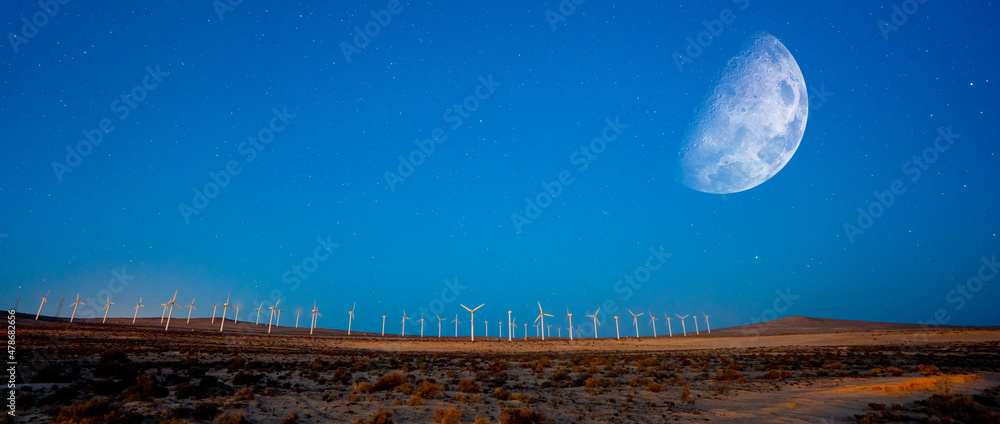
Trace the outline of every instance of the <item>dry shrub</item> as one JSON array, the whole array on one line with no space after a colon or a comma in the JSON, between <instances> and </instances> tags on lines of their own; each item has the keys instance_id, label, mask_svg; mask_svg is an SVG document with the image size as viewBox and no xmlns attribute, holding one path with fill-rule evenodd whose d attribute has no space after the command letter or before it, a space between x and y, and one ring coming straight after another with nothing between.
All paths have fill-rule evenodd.
<instances>
[{"instance_id":1,"label":"dry shrub","mask_svg":"<svg viewBox=\"0 0 1000 424\"><path fill-rule=\"evenodd\" d=\"M167 390L156 385L156 378L148 374L144 374L137 377L136 383L123 391L122 394L127 399L131 401L146 401L154 397L162 396Z\"/></svg>"},{"instance_id":2,"label":"dry shrub","mask_svg":"<svg viewBox=\"0 0 1000 424\"><path fill-rule=\"evenodd\" d=\"M585 380L584 385L585 387L590 388L597 388L601 386L601 382L600 379L594 377L590 377Z\"/></svg>"},{"instance_id":3,"label":"dry shrub","mask_svg":"<svg viewBox=\"0 0 1000 424\"><path fill-rule=\"evenodd\" d=\"M444 409L437 409L434 411L433 420L438 423L445 424L460 424L463 414L460 408L455 407Z\"/></svg>"},{"instance_id":4,"label":"dry shrub","mask_svg":"<svg viewBox=\"0 0 1000 424\"><path fill-rule=\"evenodd\" d=\"M550 367L551 365L551 360L548 358L542 358L538 360L533 368L533 370L540 373L541 372L546 368Z\"/></svg>"},{"instance_id":5,"label":"dry shrub","mask_svg":"<svg viewBox=\"0 0 1000 424\"><path fill-rule=\"evenodd\" d=\"M846 370L850 369L850 367L842 363L838 362L833 362L835 363L830 363L825 366L825 368L833 370Z\"/></svg>"},{"instance_id":6,"label":"dry shrub","mask_svg":"<svg viewBox=\"0 0 1000 424\"><path fill-rule=\"evenodd\" d=\"M490 424L489 420L483 417L479 416L478 415L473 424Z\"/></svg>"},{"instance_id":7,"label":"dry shrub","mask_svg":"<svg viewBox=\"0 0 1000 424\"><path fill-rule=\"evenodd\" d=\"M521 393L514 393L509 395L508 400L513 401L517 401L521 402L525 404L530 404L535 403L538 401L535 397Z\"/></svg>"},{"instance_id":8,"label":"dry shrub","mask_svg":"<svg viewBox=\"0 0 1000 424\"><path fill-rule=\"evenodd\" d=\"M384 376L377 381L374 387L374 391L382 391L391 390L402 384L406 381L405 377L399 373L393 373L388 375Z\"/></svg>"},{"instance_id":9,"label":"dry shrub","mask_svg":"<svg viewBox=\"0 0 1000 424\"><path fill-rule=\"evenodd\" d=\"M919 364L919 371L927 376L931 376L940 375L941 371L936 366L932 365L927 365Z\"/></svg>"},{"instance_id":10,"label":"dry shrub","mask_svg":"<svg viewBox=\"0 0 1000 424\"><path fill-rule=\"evenodd\" d=\"M649 382L646 387L648 391L652 392L653 393L659 393L662 389L662 385L659 383L653 382Z\"/></svg>"},{"instance_id":11,"label":"dry shrub","mask_svg":"<svg viewBox=\"0 0 1000 424\"><path fill-rule=\"evenodd\" d=\"M52 423L59 424L124 424L129 421L129 417L125 414L112 406L107 398L100 397L81 402L77 402L59 411L59 413Z\"/></svg>"},{"instance_id":12,"label":"dry shrub","mask_svg":"<svg viewBox=\"0 0 1000 424\"><path fill-rule=\"evenodd\" d=\"M690 389L686 385L682 387L681 401L687 402L690 398Z\"/></svg>"},{"instance_id":13,"label":"dry shrub","mask_svg":"<svg viewBox=\"0 0 1000 424\"><path fill-rule=\"evenodd\" d=\"M886 372L891 374L894 376L900 376L904 374L903 370L896 367L890 366L885 369Z\"/></svg>"},{"instance_id":14,"label":"dry shrub","mask_svg":"<svg viewBox=\"0 0 1000 424\"><path fill-rule=\"evenodd\" d=\"M242 401L253 400L254 396L251 388L245 387L236 391L233 397L233 401Z\"/></svg>"},{"instance_id":15,"label":"dry shrub","mask_svg":"<svg viewBox=\"0 0 1000 424\"><path fill-rule=\"evenodd\" d=\"M298 424L299 420L299 419L298 415L294 412L292 412L292 413L281 421L281 424Z\"/></svg>"},{"instance_id":16,"label":"dry shrub","mask_svg":"<svg viewBox=\"0 0 1000 424\"><path fill-rule=\"evenodd\" d=\"M393 417L391 412L380 409L375 412L375 413L368 422L370 424L393 424Z\"/></svg>"},{"instance_id":17,"label":"dry shrub","mask_svg":"<svg viewBox=\"0 0 1000 424\"><path fill-rule=\"evenodd\" d=\"M502 387L497 387L492 394L491 397L495 398L501 401L505 401L509 399L509 393Z\"/></svg>"},{"instance_id":18,"label":"dry shrub","mask_svg":"<svg viewBox=\"0 0 1000 424\"><path fill-rule=\"evenodd\" d=\"M772 369L765 373L761 378L775 380L779 379L781 380L793 377L792 374L789 370L776 370Z\"/></svg>"},{"instance_id":19,"label":"dry shrub","mask_svg":"<svg viewBox=\"0 0 1000 424\"><path fill-rule=\"evenodd\" d=\"M419 396L415 394L412 394L407 403L407 406L424 406L425 404L424 399Z\"/></svg>"},{"instance_id":20,"label":"dry shrub","mask_svg":"<svg viewBox=\"0 0 1000 424\"><path fill-rule=\"evenodd\" d=\"M534 424L547 422L545 416L539 413L533 411L528 408L516 408L510 407L503 409L500 413L499 418L500 424Z\"/></svg>"},{"instance_id":21,"label":"dry shrub","mask_svg":"<svg viewBox=\"0 0 1000 424\"><path fill-rule=\"evenodd\" d=\"M370 383L362 381L363 382L357 382L352 384L352 393L359 394L368 394L372 393L374 388Z\"/></svg>"},{"instance_id":22,"label":"dry shrub","mask_svg":"<svg viewBox=\"0 0 1000 424\"><path fill-rule=\"evenodd\" d=\"M361 400L360 396L356 395L350 395L348 398L348 402L353 404L358 402Z\"/></svg>"},{"instance_id":23,"label":"dry shrub","mask_svg":"<svg viewBox=\"0 0 1000 424\"><path fill-rule=\"evenodd\" d=\"M215 420L215 424L250 424L250 421L246 419L242 412L234 412L233 413L221 415Z\"/></svg>"},{"instance_id":24,"label":"dry shrub","mask_svg":"<svg viewBox=\"0 0 1000 424\"><path fill-rule=\"evenodd\" d=\"M737 380L744 375L739 371L727 368L719 371L716 376L716 380L721 381L728 381Z\"/></svg>"},{"instance_id":25,"label":"dry shrub","mask_svg":"<svg viewBox=\"0 0 1000 424\"><path fill-rule=\"evenodd\" d=\"M476 393L480 392L480 386L475 380L471 379L464 379L459 382L458 388L460 392L467 393Z\"/></svg>"},{"instance_id":26,"label":"dry shrub","mask_svg":"<svg viewBox=\"0 0 1000 424\"><path fill-rule=\"evenodd\" d=\"M413 392L413 396L417 396L424 399L429 399L440 394L444 392L444 387L443 385L424 380L420 384Z\"/></svg>"},{"instance_id":27,"label":"dry shrub","mask_svg":"<svg viewBox=\"0 0 1000 424\"><path fill-rule=\"evenodd\" d=\"M502 359L500 359L490 364L490 371L493 373L497 373L508 370L510 367L508 362Z\"/></svg>"},{"instance_id":28,"label":"dry shrub","mask_svg":"<svg viewBox=\"0 0 1000 424\"><path fill-rule=\"evenodd\" d=\"M634 366L642 368L647 367L657 367L660 363L659 359L653 356L640 359L634 362Z\"/></svg>"},{"instance_id":29,"label":"dry shrub","mask_svg":"<svg viewBox=\"0 0 1000 424\"><path fill-rule=\"evenodd\" d=\"M401 384L394 389L395 392L400 393L406 395L411 395L415 389L415 385L411 382L406 382Z\"/></svg>"}]
</instances>

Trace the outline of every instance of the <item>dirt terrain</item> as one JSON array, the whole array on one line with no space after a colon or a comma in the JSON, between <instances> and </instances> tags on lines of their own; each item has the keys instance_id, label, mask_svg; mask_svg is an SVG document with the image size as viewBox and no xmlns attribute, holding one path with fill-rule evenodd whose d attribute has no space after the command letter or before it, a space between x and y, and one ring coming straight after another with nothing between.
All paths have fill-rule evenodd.
<instances>
[{"instance_id":1,"label":"dirt terrain","mask_svg":"<svg viewBox=\"0 0 1000 424\"><path fill-rule=\"evenodd\" d=\"M860 422L924 421L1000 422L1000 329L959 327L924 328L912 325L791 317L760 324L672 336L613 339L526 339L405 337L319 329L311 336L308 329L266 326L228 320L221 334L218 319L172 320L170 331L164 331L158 319L109 319L106 325L94 320L39 319L19 314L17 322L18 389L18 422L96 423L165 422L269 423L274 422L465 422L469 423L574 422Z\"/></svg>"}]
</instances>

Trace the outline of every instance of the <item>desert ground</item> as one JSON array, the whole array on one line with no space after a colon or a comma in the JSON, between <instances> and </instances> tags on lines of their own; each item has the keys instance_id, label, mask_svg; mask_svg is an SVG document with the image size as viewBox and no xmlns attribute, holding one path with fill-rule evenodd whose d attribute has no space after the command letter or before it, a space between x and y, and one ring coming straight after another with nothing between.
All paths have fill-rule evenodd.
<instances>
[{"instance_id":1,"label":"desert ground","mask_svg":"<svg viewBox=\"0 0 1000 424\"><path fill-rule=\"evenodd\" d=\"M437 328L428 328L424 337L374 334L321 329L274 327L269 335L266 324L226 321L225 332L219 333L220 319L173 319L167 332L156 318L111 318L103 325L99 319L64 319L18 314L16 322L16 419L6 414L3 422L100 423L356 423L518 423L725 422L814 423L941 422L1000 423L1000 328L938 327L792 317L757 324L683 335L616 339L520 338L437 338Z\"/></svg>"}]
</instances>

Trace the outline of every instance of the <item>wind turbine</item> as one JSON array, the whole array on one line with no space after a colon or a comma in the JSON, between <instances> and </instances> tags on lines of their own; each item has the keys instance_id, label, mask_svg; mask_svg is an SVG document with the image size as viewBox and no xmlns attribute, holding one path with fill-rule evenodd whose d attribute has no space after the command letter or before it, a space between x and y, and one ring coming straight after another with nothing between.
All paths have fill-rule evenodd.
<instances>
[{"instance_id":1,"label":"wind turbine","mask_svg":"<svg viewBox=\"0 0 1000 424\"><path fill-rule=\"evenodd\" d=\"M438 320L439 336L437 337L441 338L441 327L442 329L441 322L444 320L446 320L446 318L442 318L438 315L436 313L436 318L437 316Z\"/></svg>"},{"instance_id":2,"label":"wind turbine","mask_svg":"<svg viewBox=\"0 0 1000 424\"><path fill-rule=\"evenodd\" d=\"M488 321L484 320L484 326L485 328L484 337L487 337L488 339Z\"/></svg>"},{"instance_id":3,"label":"wind turbine","mask_svg":"<svg viewBox=\"0 0 1000 424\"><path fill-rule=\"evenodd\" d=\"M669 337L672 337L672 332L671 319L665 312L664 314L666 319L668 323L668 331Z\"/></svg>"},{"instance_id":4,"label":"wind turbine","mask_svg":"<svg viewBox=\"0 0 1000 424\"><path fill-rule=\"evenodd\" d=\"M280 298L279 298L274 306L268 308L272 311L271 312L269 320L268 331L269 335L271 333L271 329L272 321L274 317L276 308L280 302Z\"/></svg>"},{"instance_id":5,"label":"wind turbine","mask_svg":"<svg viewBox=\"0 0 1000 424\"><path fill-rule=\"evenodd\" d=\"M224 313L222 319L222 321L220 327L220 332L222 332L224 327L226 317L227 309L231 308L229 302L231 294L227 294L227 299L223 306L222 307Z\"/></svg>"},{"instance_id":6,"label":"wind turbine","mask_svg":"<svg viewBox=\"0 0 1000 424\"><path fill-rule=\"evenodd\" d=\"M700 335L700 333L698 329L697 318L697 316L695 316L693 317L696 328L696 335Z\"/></svg>"},{"instance_id":7,"label":"wind turbine","mask_svg":"<svg viewBox=\"0 0 1000 424\"><path fill-rule=\"evenodd\" d=\"M577 337L580 338L581 338L582 330L583 329L578 326L577 330Z\"/></svg>"},{"instance_id":8,"label":"wind turbine","mask_svg":"<svg viewBox=\"0 0 1000 424\"><path fill-rule=\"evenodd\" d=\"M217 310L219 306L220 303L219 303L212 305L213 307L213 314L212 321L211 321L214 325L214 320L216 317Z\"/></svg>"},{"instance_id":9,"label":"wind turbine","mask_svg":"<svg viewBox=\"0 0 1000 424\"><path fill-rule=\"evenodd\" d=\"M571 340L573 340L573 336L572 331L573 331L572 320L572 313L570 313L567 305L567 316L569 320L569 326L568 331L570 339Z\"/></svg>"},{"instance_id":10,"label":"wind turbine","mask_svg":"<svg viewBox=\"0 0 1000 424\"><path fill-rule=\"evenodd\" d=\"M528 324L525 323L521 325L524 329L524 334L525 334L524 338L526 341L528 337L527 330ZM537 326L536 327L537 329Z\"/></svg>"},{"instance_id":11,"label":"wind turbine","mask_svg":"<svg viewBox=\"0 0 1000 424\"><path fill-rule=\"evenodd\" d=\"M682 326L683 334L686 338L686 327L685 322L684 320L690 315L680 316L679 314L675 314L676 316L682 320Z\"/></svg>"},{"instance_id":12,"label":"wind turbine","mask_svg":"<svg viewBox=\"0 0 1000 424\"><path fill-rule=\"evenodd\" d=\"M639 332L637 324L637 317L640 316L644 315L644 313L636 314L635 315L632 311L628 310L629 313L633 315L633 323L636 330L636 334L638 339L639 337Z\"/></svg>"},{"instance_id":13,"label":"wind turbine","mask_svg":"<svg viewBox=\"0 0 1000 424\"><path fill-rule=\"evenodd\" d=\"M352 307L352 310L349 311L349 320L348 335L352 334L351 333L351 328L354 315L354 311L356 307L356 301Z\"/></svg>"},{"instance_id":14,"label":"wind turbine","mask_svg":"<svg viewBox=\"0 0 1000 424\"><path fill-rule=\"evenodd\" d=\"M85 305L84 303L79 301L79 292L77 296L75 302L70 305L74 306L73 313L72 313L70 322L72 323L75 316L75 314L79 305Z\"/></svg>"},{"instance_id":15,"label":"wind turbine","mask_svg":"<svg viewBox=\"0 0 1000 424\"><path fill-rule=\"evenodd\" d=\"M37 314L36 312L36 316L35 320L39 320L38 319L40 315L40 312L46 301L51 291L50 289L44 297L43 297L39 308ZM14 309L16 310L16 305ZM18 297L18 301L19 303L19 299Z\"/></svg>"},{"instance_id":16,"label":"wind turbine","mask_svg":"<svg viewBox=\"0 0 1000 424\"><path fill-rule=\"evenodd\" d=\"M255 325L259 325L259 320L260 314L263 304L263 302L262 301L259 307L254 309L255 310L257 311L257 316L256 320Z\"/></svg>"},{"instance_id":17,"label":"wind turbine","mask_svg":"<svg viewBox=\"0 0 1000 424\"><path fill-rule=\"evenodd\" d=\"M190 318L192 311L196 309L193 304L195 298L193 298L191 304L188 305L189 312L186 323L188 323L190 322Z\"/></svg>"},{"instance_id":18,"label":"wind turbine","mask_svg":"<svg viewBox=\"0 0 1000 424\"><path fill-rule=\"evenodd\" d=\"M238 314L241 307L242 306L238 304L235 306L234 323L234 324L238 323Z\"/></svg>"},{"instance_id":19,"label":"wind turbine","mask_svg":"<svg viewBox=\"0 0 1000 424\"><path fill-rule=\"evenodd\" d=\"M474 341L474 311L480 308L485 305L483 304L480 305L475 308L471 309L461 304L459 305L461 306L470 312L471 316L470 320L471 334L471 340Z\"/></svg>"},{"instance_id":20,"label":"wind turbine","mask_svg":"<svg viewBox=\"0 0 1000 424\"><path fill-rule=\"evenodd\" d=\"M592 315L587 315L585 316L593 318L594 324L594 329L595 333L594 334L594 338L597 339L597 330L599 323L597 316L599 312L600 308L600 306L595 313Z\"/></svg>"},{"instance_id":21,"label":"wind turbine","mask_svg":"<svg viewBox=\"0 0 1000 424\"><path fill-rule=\"evenodd\" d=\"M406 320L411 319L407 317L404 309L404 313L401 321L402 323L402 330L401 337L405 337L405 324Z\"/></svg>"},{"instance_id":22,"label":"wind turbine","mask_svg":"<svg viewBox=\"0 0 1000 424\"><path fill-rule=\"evenodd\" d=\"M421 313L421 318L418 320L421 324L421 336L419 337L423 338L424 334L424 323L425 321L423 316Z\"/></svg>"},{"instance_id":23,"label":"wind turbine","mask_svg":"<svg viewBox=\"0 0 1000 424\"><path fill-rule=\"evenodd\" d=\"M297 329L298 327L299 319L301 311L301 309L302 308L298 307L296 309L296 315L295 328Z\"/></svg>"},{"instance_id":24,"label":"wind turbine","mask_svg":"<svg viewBox=\"0 0 1000 424\"><path fill-rule=\"evenodd\" d=\"M616 339L619 339L620 341L620 335L618 319L620 317L616 315L614 317L616 324Z\"/></svg>"},{"instance_id":25,"label":"wind turbine","mask_svg":"<svg viewBox=\"0 0 1000 424\"><path fill-rule=\"evenodd\" d=\"M277 313L277 315L275 321L275 326L281 327L280 326L280 315L282 311L276 304L275 306Z\"/></svg>"},{"instance_id":26,"label":"wind turbine","mask_svg":"<svg viewBox=\"0 0 1000 424\"><path fill-rule=\"evenodd\" d=\"M546 316L553 317L553 315L544 313L540 304L540 302L538 302L540 313L536 319L536 322L540 322L542 333L542 338L543 342L545 339L545 335L544 330L545 330L544 323L544 317Z\"/></svg>"},{"instance_id":27,"label":"wind turbine","mask_svg":"<svg viewBox=\"0 0 1000 424\"><path fill-rule=\"evenodd\" d=\"M518 327L516 323L516 318L514 318L510 323L511 326L513 331L509 331L509 341L511 341L512 337L515 336L514 333Z\"/></svg>"},{"instance_id":28,"label":"wind turbine","mask_svg":"<svg viewBox=\"0 0 1000 424\"><path fill-rule=\"evenodd\" d=\"M110 305L114 304L112 301L111 303L109 297L107 297L107 302L105 308L104 307L105 311L104 318L102 319L102 323L103 325L106 321L106 319L109 309L110 309Z\"/></svg>"},{"instance_id":29,"label":"wind turbine","mask_svg":"<svg viewBox=\"0 0 1000 424\"><path fill-rule=\"evenodd\" d=\"M551 336L551 328L552 324L548 324L544 329L543 327L543 335L545 335L544 331L547 329L548 335L550 338Z\"/></svg>"},{"instance_id":30,"label":"wind turbine","mask_svg":"<svg viewBox=\"0 0 1000 424\"><path fill-rule=\"evenodd\" d=\"M166 315L166 311L168 304L166 303L160 305L163 306L163 310L161 314L161 323L163 323L165 319Z\"/></svg>"},{"instance_id":31,"label":"wind turbine","mask_svg":"<svg viewBox=\"0 0 1000 424\"><path fill-rule=\"evenodd\" d=\"M707 315L703 315L705 319L706 323L707 330L709 334L711 333L709 321L708 318L710 317Z\"/></svg>"},{"instance_id":32,"label":"wind turbine","mask_svg":"<svg viewBox=\"0 0 1000 424\"><path fill-rule=\"evenodd\" d=\"M384 337L385 328L385 324L386 316L385 314L381 317L383 318L382 329L382 336Z\"/></svg>"},{"instance_id":33,"label":"wind turbine","mask_svg":"<svg viewBox=\"0 0 1000 424\"><path fill-rule=\"evenodd\" d=\"M498 321L498 336L502 341L502 320L500 321Z\"/></svg>"},{"instance_id":34,"label":"wind turbine","mask_svg":"<svg viewBox=\"0 0 1000 424\"><path fill-rule=\"evenodd\" d=\"M170 310L167 317L165 331L169 330L169 325L172 314L172 309L175 305L176 306L183 308L178 304L176 302L177 290L175 290L175 294L170 302L169 302L165 305L169 305L170 309Z\"/></svg>"},{"instance_id":35,"label":"wind turbine","mask_svg":"<svg viewBox=\"0 0 1000 424\"><path fill-rule=\"evenodd\" d=\"M458 315L456 313L456 316L454 320L453 321L455 324L455 335L456 339L458 337L457 333L458 329L458 324L459 326L460 322L458 319Z\"/></svg>"},{"instance_id":36,"label":"wind turbine","mask_svg":"<svg viewBox=\"0 0 1000 424\"><path fill-rule=\"evenodd\" d=\"M145 306L141 304L141 296L140 299L136 306L133 321L133 325L135 322L137 317L137 313L139 308Z\"/></svg>"},{"instance_id":37,"label":"wind turbine","mask_svg":"<svg viewBox=\"0 0 1000 424\"><path fill-rule=\"evenodd\" d=\"M655 324L655 321L658 319L650 312L650 322L652 325L654 337L655 339L657 336Z\"/></svg>"},{"instance_id":38,"label":"wind turbine","mask_svg":"<svg viewBox=\"0 0 1000 424\"><path fill-rule=\"evenodd\" d=\"M560 338L561 338L561 326L557 326L557 337Z\"/></svg>"},{"instance_id":39,"label":"wind turbine","mask_svg":"<svg viewBox=\"0 0 1000 424\"><path fill-rule=\"evenodd\" d=\"M313 331L316 325L318 318L318 316L321 316L316 306L316 302L314 299L314 307L310 313L311 317L310 335L311 334L313 334Z\"/></svg>"}]
</instances>

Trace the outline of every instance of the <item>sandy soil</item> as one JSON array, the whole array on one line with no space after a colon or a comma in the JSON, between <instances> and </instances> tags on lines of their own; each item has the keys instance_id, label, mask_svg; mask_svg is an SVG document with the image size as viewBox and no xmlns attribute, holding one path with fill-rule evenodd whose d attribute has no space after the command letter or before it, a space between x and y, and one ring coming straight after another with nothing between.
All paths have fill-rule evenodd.
<instances>
[{"instance_id":1,"label":"sandy soil","mask_svg":"<svg viewBox=\"0 0 1000 424\"><path fill-rule=\"evenodd\" d=\"M1000 417L1000 329L950 327L924 330L918 326L794 317L761 324L672 337L613 339L475 339L386 336L319 330L311 337L306 329L274 327L269 335L265 325L227 322L223 334L209 319L173 320L170 331L163 331L158 319L115 319L104 325L85 320L71 324L57 319L33 321L34 316L17 320L21 418L42 422L77 422L88 413L120 414L101 418L109 422L141 422L143 418L172 422L242 422L228 414L239 413L246 422L280 422L294 413L301 422L370 422L381 408L396 422L430 422L438 415L461 414L461 422L518 422L514 413L545 422L802 422L849 422L860 416L926 418L963 408L975 409L978 417ZM103 399L100 405L85 402L96 397Z\"/></svg>"}]
</instances>

